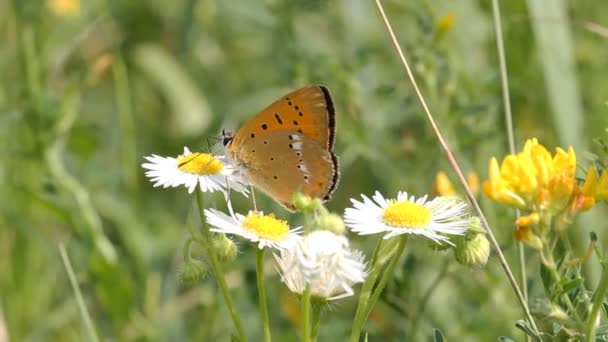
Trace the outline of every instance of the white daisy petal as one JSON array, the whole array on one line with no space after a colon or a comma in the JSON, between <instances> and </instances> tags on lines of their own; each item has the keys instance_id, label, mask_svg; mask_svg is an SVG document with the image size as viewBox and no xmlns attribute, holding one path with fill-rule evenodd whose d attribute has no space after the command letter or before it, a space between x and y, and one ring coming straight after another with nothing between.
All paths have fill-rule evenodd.
<instances>
[{"instance_id":1,"label":"white daisy petal","mask_svg":"<svg viewBox=\"0 0 608 342\"><path fill-rule=\"evenodd\" d=\"M408 196L407 192L398 192L396 200L388 200L377 191L373 197L373 201L364 195L362 195L363 202L351 198L354 207L345 209L344 219L346 226L360 235L367 235L384 233L383 239L389 239L403 234L420 235L439 243L445 242L452 245L447 235L461 235L465 233L469 225L466 203L454 198L439 197L429 200L427 194L417 199L413 196Z\"/></svg>"},{"instance_id":2,"label":"white daisy petal","mask_svg":"<svg viewBox=\"0 0 608 342\"><path fill-rule=\"evenodd\" d=\"M353 284L364 282L366 275L364 257L361 252L349 248L348 240L343 236L322 230L317 230L303 237L298 237L295 244L292 248L281 250L280 255L274 254L282 280L292 292L302 294L309 285L312 295L330 300L335 300L354 295Z\"/></svg>"},{"instance_id":3,"label":"white daisy petal","mask_svg":"<svg viewBox=\"0 0 608 342\"><path fill-rule=\"evenodd\" d=\"M202 192L211 192L220 191L225 192L230 189L240 192L246 195L248 191L246 182L240 177L233 177L236 173L235 169L231 166L226 164L223 156L215 156L205 153L193 153L186 147L184 147L184 153L176 158L153 155L144 157L147 162L142 163L142 167L147 170L145 174L153 184L154 188L162 186L163 188L184 186L188 191L188 193L193 193L198 186Z\"/></svg>"},{"instance_id":4,"label":"white daisy petal","mask_svg":"<svg viewBox=\"0 0 608 342\"><path fill-rule=\"evenodd\" d=\"M251 212L246 216L237 214L233 217L214 209L206 209L205 214L208 224L211 226L210 231L228 234L237 235L257 244L260 249L268 247L278 249L284 249L292 246L296 237L301 231L301 226L290 230L286 221L278 220L271 214L266 216L261 212Z\"/></svg>"}]
</instances>

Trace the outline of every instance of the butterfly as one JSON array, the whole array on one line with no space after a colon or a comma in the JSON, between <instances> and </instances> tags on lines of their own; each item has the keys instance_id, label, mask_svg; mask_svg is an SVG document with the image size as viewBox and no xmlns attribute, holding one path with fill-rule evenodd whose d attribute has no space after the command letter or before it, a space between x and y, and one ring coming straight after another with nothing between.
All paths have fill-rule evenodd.
<instances>
[{"instance_id":1,"label":"butterfly","mask_svg":"<svg viewBox=\"0 0 608 342\"><path fill-rule=\"evenodd\" d=\"M226 152L226 157L249 182L264 192L288 210L294 212L293 194L297 192L327 201L335 189L339 180L338 160L333 151L336 127L334 104L327 88L323 86L305 86L282 97L257 114L246 123L234 134L222 132L222 139Z\"/></svg>"}]
</instances>

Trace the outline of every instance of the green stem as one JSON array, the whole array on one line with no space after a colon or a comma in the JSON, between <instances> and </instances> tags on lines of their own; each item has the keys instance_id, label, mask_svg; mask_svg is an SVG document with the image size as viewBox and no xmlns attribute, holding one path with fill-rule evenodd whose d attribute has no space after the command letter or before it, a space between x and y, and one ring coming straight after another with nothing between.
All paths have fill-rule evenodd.
<instances>
[{"instance_id":1,"label":"green stem","mask_svg":"<svg viewBox=\"0 0 608 342\"><path fill-rule=\"evenodd\" d=\"M116 250L104 233L102 220L93 203L89 190L72 174L68 171L63 159L69 134L78 117L80 110L80 94L76 91L65 94L58 118L53 129L53 139L46 149L45 154L46 163L51 174L55 179L59 188L69 193L74 198L79 210L77 212L83 217L84 221L89 228L89 231L97 249L106 261L111 264L115 264L118 258Z\"/></svg>"},{"instance_id":2,"label":"green stem","mask_svg":"<svg viewBox=\"0 0 608 342\"><path fill-rule=\"evenodd\" d=\"M592 310L588 318L586 329L586 333L585 342L591 342L596 340L595 335L596 328L597 324L597 320L604 302L605 295L608 289L608 270L606 266L602 263L602 276L599 284L594 294Z\"/></svg>"},{"instance_id":3,"label":"green stem","mask_svg":"<svg viewBox=\"0 0 608 342\"><path fill-rule=\"evenodd\" d=\"M38 57L37 52L36 40L34 28L25 24L21 31L21 41L24 57L26 80L30 97L34 105L34 109L37 111L41 111L42 101L42 85L41 68Z\"/></svg>"},{"instance_id":4,"label":"green stem","mask_svg":"<svg viewBox=\"0 0 608 342\"><path fill-rule=\"evenodd\" d=\"M366 310L364 318L366 320L379 298L386 285L393 275L394 270L404 251L407 244L408 239L408 235L404 235L404 236L400 238L399 244L395 253L392 259L386 269L383 273L381 278L378 284L375 288L373 292L370 300L366 307Z\"/></svg>"},{"instance_id":5,"label":"green stem","mask_svg":"<svg viewBox=\"0 0 608 342\"><path fill-rule=\"evenodd\" d=\"M137 193L137 177L139 170L137 160L135 122L133 112L133 106L131 100L132 96L128 70L125 64L124 58L120 52L117 52L113 67L114 88L118 118L118 125L120 132L120 157L125 178L126 189L132 194Z\"/></svg>"},{"instance_id":6,"label":"green stem","mask_svg":"<svg viewBox=\"0 0 608 342\"><path fill-rule=\"evenodd\" d=\"M373 267L375 266L378 259L378 255L384 241L384 239L382 238L380 238L373 253L372 258L370 261L370 265Z\"/></svg>"},{"instance_id":7,"label":"green stem","mask_svg":"<svg viewBox=\"0 0 608 342\"><path fill-rule=\"evenodd\" d=\"M361 288L357 307L351 333L350 342L357 342L364 322L363 315L365 311L366 304L370 296L377 278L381 271L383 266L377 262L378 258L384 239L380 238L374 252L370 263L371 267L371 271L367 276Z\"/></svg>"},{"instance_id":8,"label":"green stem","mask_svg":"<svg viewBox=\"0 0 608 342\"><path fill-rule=\"evenodd\" d=\"M302 342L311 342L310 333L310 328L311 314L310 310L311 302L311 290L310 285L308 285L302 296L301 302L302 310Z\"/></svg>"},{"instance_id":9,"label":"green stem","mask_svg":"<svg viewBox=\"0 0 608 342\"><path fill-rule=\"evenodd\" d=\"M258 290L259 304L262 316L263 324L264 337L266 342L271 342L271 335L269 317L266 295L264 279L264 259L265 249L259 249L258 247L256 264L257 284Z\"/></svg>"},{"instance_id":10,"label":"green stem","mask_svg":"<svg viewBox=\"0 0 608 342\"><path fill-rule=\"evenodd\" d=\"M312 330L311 335L312 341L316 342L317 341L318 333L320 322L321 315L322 305L317 303L312 305Z\"/></svg>"},{"instance_id":11,"label":"green stem","mask_svg":"<svg viewBox=\"0 0 608 342\"><path fill-rule=\"evenodd\" d=\"M379 251L382 246L381 242L377 245L377 249L374 253L375 262L372 266L372 271L367 277L362 286L358 304L352 327L350 339L351 342L356 342L358 341L365 322L373 306L378 298L390 276L387 274L390 268L391 273L395 266L405 247L407 240L407 236L401 239L394 253L389 253L392 249L387 243L383 250L389 254L390 263L374 292L374 286L378 277L382 272L383 266L388 259Z\"/></svg>"},{"instance_id":12,"label":"green stem","mask_svg":"<svg viewBox=\"0 0 608 342\"><path fill-rule=\"evenodd\" d=\"M200 217L202 224L202 232L203 238L197 241L201 243L206 253L217 282L227 306L232 319L239 336L239 341L243 342L247 341L247 336L245 332L239 315L228 288L221 265L218 260L216 255L209 244L211 233L208 226L206 218L204 214L204 201L201 193L198 189L194 192L196 193L197 204Z\"/></svg>"},{"instance_id":13,"label":"green stem","mask_svg":"<svg viewBox=\"0 0 608 342\"><path fill-rule=\"evenodd\" d=\"M89 335L90 340L94 342L98 342L99 338L96 331L89 313L83 298L79 287L70 261L67 252L63 243L59 243L58 248L71 285L74 291L77 303L81 313L84 322L85 328Z\"/></svg>"}]
</instances>

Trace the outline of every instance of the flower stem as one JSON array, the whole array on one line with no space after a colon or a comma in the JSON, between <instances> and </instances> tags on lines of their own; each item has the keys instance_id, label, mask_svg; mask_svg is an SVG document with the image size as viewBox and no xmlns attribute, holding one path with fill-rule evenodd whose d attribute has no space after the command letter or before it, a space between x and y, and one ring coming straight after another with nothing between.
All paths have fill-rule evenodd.
<instances>
[{"instance_id":1,"label":"flower stem","mask_svg":"<svg viewBox=\"0 0 608 342\"><path fill-rule=\"evenodd\" d=\"M390 277L389 271L392 273L397 261L403 252L407 239L407 235L399 241L399 243L395 250L389 243L384 245L383 251L390 253L390 263L374 291L374 286L379 275L382 273L383 267L387 260L387 256L383 256L380 250L383 245L379 242L374 253L374 257L375 261L372 266L372 271L367 277L362 286L358 304L352 327L350 339L351 342L358 342L364 324L370 312L387 282Z\"/></svg>"},{"instance_id":2,"label":"flower stem","mask_svg":"<svg viewBox=\"0 0 608 342\"><path fill-rule=\"evenodd\" d=\"M378 259L378 255L381 249L384 239L380 238L378 242L373 253L373 255L370 261L371 268L375 266Z\"/></svg>"},{"instance_id":3,"label":"flower stem","mask_svg":"<svg viewBox=\"0 0 608 342\"><path fill-rule=\"evenodd\" d=\"M63 243L58 244L59 251L71 285L74 291L75 296L77 304L80 310L81 315L84 322L85 328L89 336L90 341L95 342L100 341L99 337L96 331L92 320L83 298L82 294L78 285L78 282L65 247Z\"/></svg>"},{"instance_id":4,"label":"flower stem","mask_svg":"<svg viewBox=\"0 0 608 342\"><path fill-rule=\"evenodd\" d=\"M302 312L302 342L311 342L310 331L311 311L310 313L311 299L311 290L310 285L308 285L302 296L301 302Z\"/></svg>"},{"instance_id":5,"label":"flower stem","mask_svg":"<svg viewBox=\"0 0 608 342\"><path fill-rule=\"evenodd\" d=\"M244 342L247 341L247 336L244 330L243 325L226 283L221 265L218 260L216 255L212 249L209 242L211 233L208 226L206 218L204 214L204 201L201 193L198 189L194 192L196 193L197 204L199 213L202 223L202 232L203 238L197 241L201 243L206 253L217 282L227 306L235 327L238 333L240 342Z\"/></svg>"},{"instance_id":6,"label":"flower stem","mask_svg":"<svg viewBox=\"0 0 608 342\"><path fill-rule=\"evenodd\" d=\"M351 330L350 342L357 342L365 320L363 317L367 303L373 289L374 284L382 269L383 265L378 263L380 251L383 245L384 239L380 238L373 254L373 256L370 263L371 271L367 276L361 288L356 311Z\"/></svg>"},{"instance_id":7,"label":"flower stem","mask_svg":"<svg viewBox=\"0 0 608 342\"><path fill-rule=\"evenodd\" d=\"M312 304L312 322L311 335L312 341L316 342L317 341L318 333L320 322L322 305L317 303L318 304Z\"/></svg>"},{"instance_id":8,"label":"flower stem","mask_svg":"<svg viewBox=\"0 0 608 342\"><path fill-rule=\"evenodd\" d=\"M258 247L256 262L256 266L257 284L258 290L259 304L262 316L264 336L264 340L267 342L271 342L271 335L269 317L266 295L264 277L264 259L265 249L259 249Z\"/></svg>"},{"instance_id":9,"label":"flower stem","mask_svg":"<svg viewBox=\"0 0 608 342\"><path fill-rule=\"evenodd\" d=\"M441 147L464 189L467 197L470 203L479 217L503 269L512 287L526 317L534 333L538 336L539 332L525 299L508 263L477 201L466 181L465 177L451 150L442 135L434 119L418 86L415 78L401 48L380 0L376 0L375 2L389 34L406 72L408 78L415 91L430 124L435 133Z\"/></svg>"},{"instance_id":10,"label":"flower stem","mask_svg":"<svg viewBox=\"0 0 608 342\"><path fill-rule=\"evenodd\" d=\"M592 309L588 318L586 329L585 341L588 342L596 341L595 334L597 324L597 320L604 302L604 298L608 289L608 270L606 266L602 262L602 275L598 286L594 294L593 303Z\"/></svg>"}]
</instances>

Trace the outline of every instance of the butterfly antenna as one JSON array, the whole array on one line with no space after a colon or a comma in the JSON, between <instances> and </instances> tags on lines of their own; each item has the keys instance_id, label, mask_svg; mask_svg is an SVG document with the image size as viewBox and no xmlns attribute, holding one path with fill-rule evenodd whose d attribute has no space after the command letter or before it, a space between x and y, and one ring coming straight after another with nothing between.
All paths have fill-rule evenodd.
<instances>
[{"instance_id":1,"label":"butterfly antenna","mask_svg":"<svg viewBox=\"0 0 608 342\"><path fill-rule=\"evenodd\" d=\"M207 145L207 149L211 154L211 150L220 140L221 142L221 138L219 138L216 136L208 136L206 139Z\"/></svg>"}]
</instances>

